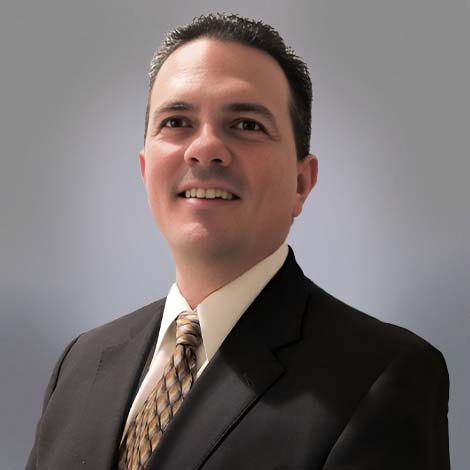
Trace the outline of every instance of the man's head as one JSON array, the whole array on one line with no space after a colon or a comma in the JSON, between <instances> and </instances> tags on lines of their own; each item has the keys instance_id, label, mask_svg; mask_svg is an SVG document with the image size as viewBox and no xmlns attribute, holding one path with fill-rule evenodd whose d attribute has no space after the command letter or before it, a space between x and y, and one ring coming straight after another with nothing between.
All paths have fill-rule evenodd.
<instances>
[{"instance_id":1,"label":"man's head","mask_svg":"<svg viewBox=\"0 0 470 470\"><path fill-rule=\"evenodd\" d=\"M299 159L292 119L292 90L287 76L277 60L263 50L239 42L203 35L177 46L158 67L149 99L148 124L144 148L139 154L142 176L146 187L150 209L159 228L169 244L178 265L199 262L208 265L223 263L241 272L273 252L287 237L293 218L300 214L305 200L316 181L317 163L315 156L307 154Z\"/></svg>"},{"instance_id":2,"label":"man's head","mask_svg":"<svg viewBox=\"0 0 470 470\"><path fill-rule=\"evenodd\" d=\"M289 110L295 138L297 158L301 161L309 152L311 129L311 117L312 85L307 66L285 43L277 31L265 23L234 15L210 14L195 18L191 23L179 27L168 33L161 45L156 51L151 62L149 74L150 80L145 122L144 141L148 130L150 99L156 77L162 65L176 49L196 39L205 37L227 42L234 42L261 50L273 57L282 69L288 81L290 90L289 103Z\"/></svg>"}]
</instances>

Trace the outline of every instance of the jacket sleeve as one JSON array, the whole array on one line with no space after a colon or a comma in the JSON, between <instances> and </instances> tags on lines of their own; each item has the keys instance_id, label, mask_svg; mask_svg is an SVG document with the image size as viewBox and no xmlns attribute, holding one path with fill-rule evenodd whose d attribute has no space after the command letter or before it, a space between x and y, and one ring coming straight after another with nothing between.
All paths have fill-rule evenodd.
<instances>
[{"instance_id":1,"label":"jacket sleeve","mask_svg":"<svg viewBox=\"0 0 470 470\"><path fill-rule=\"evenodd\" d=\"M39 435L42 418L52 395L55 389L63 363L67 355L79 337L77 337L68 344L56 363L45 391L41 416L36 427L36 433L33 447L31 451L26 465L25 470L36 470L37 466L37 451L39 439Z\"/></svg>"},{"instance_id":2,"label":"jacket sleeve","mask_svg":"<svg viewBox=\"0 0 470 470\"><path fill-rule=\"evenodd\" d=\"M415 347L400 355L386 367L360 402L331 451L324 466L324 470L446 470L450 469L447 414L448 410L449 378L445 360L440 352L426 343Z\"/></svg>"}]
</instances>

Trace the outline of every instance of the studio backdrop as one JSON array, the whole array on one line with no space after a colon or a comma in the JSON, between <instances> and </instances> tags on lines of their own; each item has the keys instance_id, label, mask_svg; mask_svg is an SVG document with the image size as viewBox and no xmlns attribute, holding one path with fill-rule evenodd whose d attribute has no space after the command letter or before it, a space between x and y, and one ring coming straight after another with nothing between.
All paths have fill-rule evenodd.
<instances>
[{"instance_id":1,"label":"studio backdrop","mask_svg":"<svg viewBox=\"0 0 470 470\"><path fill-rule=\"evenodd\" d=\"M48 0L7 2L0 15L0 46L1 68L0 105L1 160L0 173L0 306L0 468L23 469L31 448L44 390L53 366L64 346L76 335L164 296L175 277L172 260L147 208L137 157L143 143L148 64L165 31L204 13L223 10L257 18L273 25L310 67L314 87L312 149L319 159L319 180L301 216L295 222L289 241L308 277L340 299L376 317L411 329L442 351L448 363L451 381L449 418L452 468L463 470L469 467L470 414L469 409L470 238L469 71L469 3L464 1L250 1L94 1Z\"/></svg>"}]
</instances>

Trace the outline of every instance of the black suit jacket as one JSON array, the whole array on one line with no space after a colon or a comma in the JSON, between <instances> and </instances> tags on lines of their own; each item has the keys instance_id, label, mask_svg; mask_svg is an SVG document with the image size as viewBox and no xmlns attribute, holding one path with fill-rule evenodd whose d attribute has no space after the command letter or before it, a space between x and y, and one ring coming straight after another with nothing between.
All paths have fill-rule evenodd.
<instances>
[{"instance_id":1,"label":"black suit jacket","mask_svg":"<svg viewBox=\"0 0 470 470\"><path fill-rule=\"evenodd\" d=\"M285 263L240 319L193 387L167 429L147 468L162 470L272 470L379 470L443 470L449 468L447 417L448 377L445 362L440 352L425 341L405 329L385 323L349 307L325 292L304 276L291 251ZM118 447L125 422L149 354L157 338L164 306L162 299L135 312L81 335L69 345L56 365L46 392L43 411L37 427L36 440L27 465L27 470L117 470Z\"/></svg>"}]
</instances>

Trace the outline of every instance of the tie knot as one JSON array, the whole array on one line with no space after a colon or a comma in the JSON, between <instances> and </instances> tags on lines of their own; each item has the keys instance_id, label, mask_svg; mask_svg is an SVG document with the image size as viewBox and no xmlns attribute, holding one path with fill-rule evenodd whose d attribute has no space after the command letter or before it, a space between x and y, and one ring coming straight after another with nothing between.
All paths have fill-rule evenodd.
<instances>
[{"instance_id":1,"label":"tie knot","mask_svg":"<svg viewBox=\"0 0 470 470\"><path fill-rule=\"evenodd\" d=\"M185 311L178 316L176 320L176 345L188 345L195 348L201 343L202 339L200 326L198 318L197 313L192 311Z\"/></svg>"}]
</instances>

